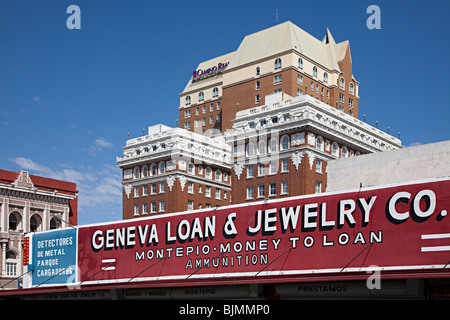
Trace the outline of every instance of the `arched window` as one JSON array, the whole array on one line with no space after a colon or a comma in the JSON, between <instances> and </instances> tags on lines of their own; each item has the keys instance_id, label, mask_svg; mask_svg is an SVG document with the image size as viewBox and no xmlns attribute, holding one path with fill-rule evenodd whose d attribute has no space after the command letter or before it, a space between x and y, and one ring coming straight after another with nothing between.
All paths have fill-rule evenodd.
<instances>
[{"instance_id":1,"label":"arched window","mask_svg":"<svg viewBox=\"0 0 450 320\"><path fill-rule=\"evenodd\" d=\"M185 105L187 106L191 104L191 97L190 96L186 96L185 101Z\"/></svg>"},{"instance_id":2,"label":"arched window","mask_svg":"<svg viewBox=\"0 0 450 320\"><path fill-rule=\"evenodd\" d=\"M349 85L349 93L353 95L354 93L354 85L355 84L351 83Z\"/></svg>"},{"instance_id":3,"label":"arched window","mask_svg":"<svg viewBox=\"0 0 450 320\"><path fill-rule=\"evenodd\" d=\"M275 70L281 69L282 67L282 62L280 58L277 58L275 61Z\"/></svg>"},{"instance_id":4,"label":"arched window","mask_svg":"<svg viewBox=\"0 0 450 320\"><path fill-rule=\"evenodd\" d=\"M50 229L52 230L57 229L61 227L61 223L59 219L56 219L58 218L54 216L50 221Z\"/></svg>"},{"instance_id":5,"label":"arched window","mask_svg":"<svg viewBox=\"0 0 450 320\"><path fill-rule=\"evenodd\" d=\"M159 163L159 174L161 174L165 173L165 164L163 161Z\"/></svg>"},{"instance_id":6,"label":"arched window","mask_svg":"<svg viewBox=\"0 0 450 320\"><path fill-rule=\"evenodd\" d=\"M340 89L345 90L345 81L343 77L340 78L340 84L339 82Z\"/></svg>"},{"instance_id":7,"label":"arched window","mask_svg":"<svg viewBox=\"0 0 450 320\"><path fill-rule=\"evenodd\" d=\"M214 88L213 91L213 98L219 97L217 96L219 95L218 88Z\"/></svg>"},{"instance_id":8,"label":"arched window","mask_svg":"<svg viewBox=\"0 0 450 320\"><path fill-rule=\"evenodd\" d=\"M335 141L332 145L332 155L337 156L335 157L339 157L339 147L337 143Z\"/></svg>"},{"instance_id":9,"label":"arched window","mask_svg":"<svg viewBox=\"0 0 450 320\"><path fill-rule=\"evenodd\" d=\"M260 140L258 143L258 154L262 155L266 153L266 142L264 140Z\"/></svg>"},{"instance_id":10,"label":"arched window","mask_svg":"<svg viewBox=\"0 0 450 320\"><path fill-rule=\"evenodd\" d=\"M222 174L220 170L216 170L215 173L215 177L216 181L221 181Z\"/></svg>"},{"instance_id":11,"label":"arched window","mask_svg":"<svg viewBox=\"0 0 450 320\"><path fill-rule=\"evenodd\" d=\"M301 70L303 70L303 61L300 57L298 60L298 68Z\"/></svg>"},{"instance_id":12,"label":"arched window","mask_svg":"<svg viewBox=\"0 0 450 320\"><path fill-rule=\"evenodd\" d=\"M207 167L205 170L205 177L211 179L212 179L212 171L210 167Z\"/></svg>"},{"instance_id":13,"label":"arched window","mask_svg":"<svg viewBox=\"0 0 450 320\"><path fill-rule=\"evenodd\" d=\"M204 93L202 92L200 92L198 96L198 101L200 102L204 101Z\"/></svg>"},{"instance_id":14,"label":"arched window","mask_svg":"<svg viewBox=\"0 0 450 320\"><path fill-rule=\"evenodd\" d=\"M17 266L18 264L17 257L16 253L15 253L11 251L7 251L6 254L6 262L5 260L6 274L8 276L16 276L17 274Z\"/></svg>"},{"instance_id":15,"label":"arched window","mask_svg":"<svg viewBox=\"0 0 450 320\"><path fill-rule=\"evenodd\" d=\"M142 168L142 177L144 177L144 178L148 176L148 168L145 164Z\"/></svg>"},{"instance_id":16,"label":"arched window","mask_svg":"<svg viewBox=\"0 0 450 320\"><path fill-rule=\"evenodd\" d=\"M256 75L260 75L260 67L256 67Z\"/></svg>"},{"instance_id":17,"label":"arched window","mask_svg":"<svg viewBox=\"0 0 450 320\"><path fill-rule=\"evenodd\" d=\"M269 152L276 152L277 150L277 139L275 138L271 138L269 142Z\"/></svg>"},{"instance_id":18,"label":"arched window","mask_svg":"<svg viewBox=\"0 0 450 320\"><path fill-rule=\"evenodd\" d=\"M341 157L343 158L347 158L348 156L348 150L346 146L345 146L343 147L342 148L341 153Z\"/></svg>"},{"instance_id":19,"label":"arched window","mask_svg":"<svg viewBox=\"0 0 450 320\"><path fill-rule=\"evenodd\" d=\"M317 78L317 68L315 65L313 68L313 77L316 78Z\"/></svg>"},{"instance_id":20,"label":"arched window","mask_svg":"<svg viewBox=\"0 0 450 320\"><path fill-rule=\"evenodd\" d=\"M246 147L246 155L249 157L254 156L254 144L251 142L249 142Z\"/></svg>"},{"instance_id":21,"label":"arched window","mask_svg":"<svg viewBox=\"0 0 450 320\"><path fill-rule=\"evenodd\" d=\"M42 221L41 217L37 214L33 214L30 219L30 232L32 232L41 231L41 227Z\"/></svg>"},{"instance_id":22,"label":"arched window","mask_svg":"<svg viewBox=\"0 0 450 320\"><path fill-rule=\"evenodd\" d=\"M328 83L328 74L325 72L323 76L323 79L324 83Z\"/></svg>"},{"instance_id":23,"label":"arched window","mask_svg":"<svg viewBox=\"0 0 450 320\"><path fill-rule=\"evenodd\" d=\"M21 221L22 219L20 213L16 212L12 212L9 216L9 230L16 231L20 229L21 225Z\"/></svg>"},{"instance_id":24,"label":"arched window","mask_svg":"<svg viewBox=\"0 0 450 320\"><path fill-rule=\"evenodd\" d=\"M157 168L156 163L155 165L154 163L150 165L150 175L153 176L157 175Z\"/></svg>"},{"instance_id":25,"label":"arched window","mask_svg":"<svg viewBox=\"0 0 450 320\"><path fill-rule=\"evenodd\" d=\"M140 177L140 171L138 167L136 167L135 169L134 167L134 171L133 178L135 179L139 179Z\"/></svg>"},{"instance_id":26,"label":"arched window","mask_svg":"<svg viewBox=\"0 0 450 320\"><path fill-rule=\"evenodd\" d=\"M284 150L285 150L289 149L289 137L287 136L283 136L281 139L281 148L279 149Z\"/></svg>"},{"instance_id":27,"label":"arched window","mask_svg":"<svg viewBox=\"0 0 450 320\"><path fill-rule=\"evenodd\" d=\"M324 151L324 141L322 137L320 136L318 136L316 140L316 148L321 151Z\"/></svg>"}]
</instances>

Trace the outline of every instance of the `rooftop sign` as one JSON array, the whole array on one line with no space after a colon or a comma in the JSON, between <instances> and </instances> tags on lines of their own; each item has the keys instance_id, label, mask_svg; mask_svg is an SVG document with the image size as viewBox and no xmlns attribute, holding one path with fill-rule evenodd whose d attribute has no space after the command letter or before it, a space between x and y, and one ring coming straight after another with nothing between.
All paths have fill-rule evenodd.
<instances>
[{"instance_id":1,"label":"rooftop sign","mask_svg":"<svg viewBox=\"0 0 450 320\"><path fill-rule=\"evenodd\" d=\"M199 69L193 72L192 81L193 82L199 81L220 74L222 70L223 70L228 66L229 62L225 62L227 63L220 63L216 66L209 68L205 70Z\"/></svg>"}]
</instances>

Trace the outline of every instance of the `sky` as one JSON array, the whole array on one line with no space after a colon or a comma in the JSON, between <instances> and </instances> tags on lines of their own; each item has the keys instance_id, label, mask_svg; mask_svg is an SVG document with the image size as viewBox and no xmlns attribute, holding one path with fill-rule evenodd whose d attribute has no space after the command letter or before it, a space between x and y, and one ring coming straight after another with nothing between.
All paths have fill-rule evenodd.
<instances>
[{"instance_id":1,"label":"sky","mask_svg":"<svg viewBox=\"0 0 450 320\"><path fill-rule=\"evenodd\" d=\"M179 96L199 63L236 50L245 35L273 26L279 23L290 21L322 41L328 27L337 42L350 40L354 76L360 82L359 118L374 126L377 120L379 129L401 137L404 147L450 140L450 106L448 98L450 19L450 0L410 1L391 0L293 1L225 1L65 0L0 0L0 168L13 171L26 170L31 174L75 182L79 191L78 224L88 224L122 219L122 196L121 171L117 166L116 157L122 157L128 134L130 138L141 136L143 128L160 123L175 127L179 114ZM368 29L367 24L373 13L366 10L371 4L380 7L380 29ZM72 11L66 12L70 4L80 7L80 29L68 29L67 20L72 21Z\"/></svg>"}]
</instances>

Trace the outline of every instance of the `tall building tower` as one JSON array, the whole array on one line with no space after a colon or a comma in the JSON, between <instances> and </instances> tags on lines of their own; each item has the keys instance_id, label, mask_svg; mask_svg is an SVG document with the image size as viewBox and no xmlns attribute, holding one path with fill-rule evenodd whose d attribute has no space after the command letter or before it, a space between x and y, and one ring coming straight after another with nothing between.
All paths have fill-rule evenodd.
<instances>
[{"instance_id":1,"label":"tall building tower","mask_svg":"<svg viewBox=\"0 0 450 320\"><path fill-rule=\"evenodd\" d=\"M182 211L200 208L324 192L327 187L327 163L335 159L400 148L400 140L358 120L359 82L354 78L349 41L336 43L328 28L322 40L317 39L289 21L246 36L235 51L200 63L193 72L185 88L179 95L180 128L150 127L148 135L128 140L122 158L116 159L123 172L124 200L124 219L152 213Z\"/></svg>"}]
</instances>

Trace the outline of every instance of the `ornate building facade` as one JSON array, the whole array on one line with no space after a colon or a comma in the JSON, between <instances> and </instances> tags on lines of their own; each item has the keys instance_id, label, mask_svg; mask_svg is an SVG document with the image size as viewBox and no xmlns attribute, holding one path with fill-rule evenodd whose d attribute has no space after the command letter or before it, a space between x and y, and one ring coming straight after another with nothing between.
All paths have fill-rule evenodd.
<instances>
[{"instance_id":1,"label":"ornate building facade","mask_svg":"<svg viewBox=\"0 0 450 320\"><path fill-rule=\"evenodd\" d=\"M17 288L17 277L22 274L22 260L23 236L27 233L67 227L77 224L77 191L75 183L46 178L29 174L25 171L15 172L0 169L0 236L1 252L0 259L1 263L0 284L1 288Z\"/></svg>"}]
</instances>

